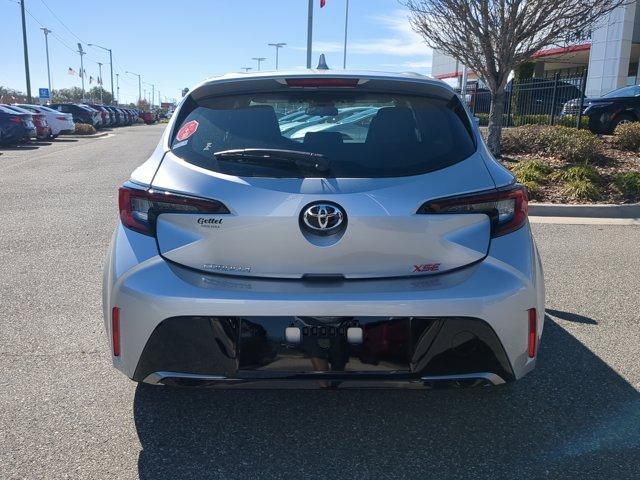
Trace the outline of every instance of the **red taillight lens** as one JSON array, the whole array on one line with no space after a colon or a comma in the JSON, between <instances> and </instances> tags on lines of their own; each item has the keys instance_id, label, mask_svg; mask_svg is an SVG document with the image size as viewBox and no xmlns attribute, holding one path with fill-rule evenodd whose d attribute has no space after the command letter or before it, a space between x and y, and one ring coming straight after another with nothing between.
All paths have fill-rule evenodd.
<instances>
[{"instance_id":1,"label":"red taillight lens","mask_svg":"<svg viewBox=\"0 0 640 480\"><path fill-rule=\"evenodd\" d=\"M417 213L422 214L479 213L485 213L490 217L492 230L492 237L500 236L514 231L521 227L526 221L528 208L528 198L525 186L519 185L510 188L479 194L448 198L427 202L421 206Z\"/></svg>"},{"instance_id":2,"label":"red taillight lens","mask_svg":"<svg viewBox=\"0 0 640 480\"><path fill-rule=\"evenodd\" d=\"M65 116L57 116L56 119L59 120L63 120L61 121L67 120L67 117Z\"/></svg>"},{"instance_id":3,"label":"red taillight lens","mask_svg":"<svg viewBox=\"0 0 640 480\"><path fill-rule=\"evenodd\" d=\"M534 358L536 354L537 342L537 320L536 309L534 308L528 310L528 354L529 358Z\"/></svg>"},{"instance_id":4,"label":"red taillight lens","mask_svg":"<svg viewBox=\"0 0 640 480\"><path fill-rule=\"evenodd\" d=\"M19 116L13 116L8 120L12 123L21 124L22 122L22 118Z\"/></svg>"},{"instance_id":5,"label":"red taillight lens","mask_svg":"<svg viewBox=\"0 0 640 480\"><path fill-rule=\"evenodd\" d=\"M287 85L291 87L343 87L352 88L357 86L359 82L358 78L314 78L298 78L286 79Z\"/></svg>"},{"instance_id":6,"label":"red taillight lens","mask_svg":"<svg viewBox=\"0 0 640 480\"><path fill-rule=\"evenodd\" d=\"M226 214L230 213L226 206L218 201L180 195L162 191L148 190L140 190L124 186L119 189L119 207L121 222L128 228L150 236L155 235L155 226L158 215L165 213L187 213Z\"/></svg>"},{"instance_id":7,"label":"red taillight lens","mask_svg":"<svg viewBox=\"0 0 640 480\"><path fill-rule=\"evenodd\" d=\"M112 330L112 336L113 356L120 356L120 309L117 307L113 307L111 316Z\"/></svg>"}]
</instances>

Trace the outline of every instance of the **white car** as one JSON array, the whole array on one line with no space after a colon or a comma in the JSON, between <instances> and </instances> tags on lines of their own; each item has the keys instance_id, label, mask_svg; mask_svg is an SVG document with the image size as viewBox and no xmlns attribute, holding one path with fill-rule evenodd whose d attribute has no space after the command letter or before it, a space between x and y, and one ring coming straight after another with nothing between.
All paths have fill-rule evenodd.
<instances>
[{"instance_id":1,"label":"white car","mask_svg":"<svg viewBox=\"0 0 640 480\"><path fill-rule=\"evenodd\" d=\"M441 382L463 385L501 384L521 378L535 367L544 319L544 285L541 264L527 218L528 192L486 149L480 131L455 92L443 82L419 75L317 70L230 75L205 81L190 91L173 116L152 155L119 190L119 220L105 264L103 291L104 320L114 366L134 380L153 384L233 387L263 384L344 388L357 385L428 386ZM361 132L345 141L352 124L334 124L331 131L307 132L302 139L286 138L275 111L300 109L326 120L356 106L376 110Z\"/></svg>"},{"instance_id":2,"label":"white car","mask_svg":"<svg viewBox=\"0 0 640 480\"><path fill-rule=\"evenodd\" d=\"M61 134L69 134L75 132L75 126L72 114L57 111L46 106L29 104L17 104L15 105L35 113L44 114L52 132L52 138L56 138Z\"/></svg>"}]
</instances>

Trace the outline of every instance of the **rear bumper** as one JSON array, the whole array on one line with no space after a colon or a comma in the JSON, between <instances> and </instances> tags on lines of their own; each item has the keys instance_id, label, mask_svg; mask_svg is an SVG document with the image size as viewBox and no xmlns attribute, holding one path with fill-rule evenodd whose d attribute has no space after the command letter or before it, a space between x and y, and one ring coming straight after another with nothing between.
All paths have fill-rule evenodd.
<instances>
[{"instance_id":1,"label":"rear bumper","mask_svg":"<svg viewBox=\"0 0 640 480\"><path fill-rule=\"evenodd\" d=\"M112 358L114 365L132 379L154 383L201 383L226 386L252 384L259 380L280 383L283 379L305 381L323 379L342 382L356 380L423 385L431 378L479 380L489 378L498 383L520 378L535 366L535 358L527 357L528 309L537 308L538 338L542 332L544 316L544 290L540 263L528 226L508 235L493 240L488 257L482 262L456 272L391 280L369 280L328 283L239 278L195 272L169 263L159 257L154 239L118 226L105 268L103 299L106 332L111 341L111 309L120 308L120 356ZM202 321L206 331L227 332L231 323L253 318L260 329L269 332L263 363L275 354L281 358L283 328L298 317L355 317L364 327L386 317L412 318L423 325L436 321L440 326L431 332L441 332L443 345L430 344L429 355L439 354L445 360L446 368L418 362L414 357L423 337L414 332L410 336L413 348L403 351L403 361L394 363L376 356L373 370L353 348L342 370L317 372L299 365L314 355L303 351L293 356L297 367L255 363L249 368L238 363L246 360L246 345L242 354L229 363L230 351L240 352L241 338L226 334L212 337L202 333ZM484 355L467 357L465 362L450 353L452 340L461 332L470 332L483 341L475 347L490 346ZM226 346L226 355L220 353L219 340ZM205 368L197 362L209 358Z\"/></svg>"}]
</instances>

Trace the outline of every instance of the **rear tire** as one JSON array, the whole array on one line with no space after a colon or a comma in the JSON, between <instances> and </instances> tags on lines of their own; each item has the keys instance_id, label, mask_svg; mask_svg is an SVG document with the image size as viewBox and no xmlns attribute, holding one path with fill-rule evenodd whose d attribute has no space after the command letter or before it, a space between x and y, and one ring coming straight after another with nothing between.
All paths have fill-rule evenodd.
<instances>
[{"instance_id":1,"label":"rear tire","mask_svg":"<svg viewBox=\"0 0 640 480\"><path fill-rule=\"evenodd\" d=\"M634 117L628 114L621 114L617 116L616 117L612 123L611 132L611 133L615 133L615 129L620 125L628 124L637 121Z\"/></svg>"}]
</instances>

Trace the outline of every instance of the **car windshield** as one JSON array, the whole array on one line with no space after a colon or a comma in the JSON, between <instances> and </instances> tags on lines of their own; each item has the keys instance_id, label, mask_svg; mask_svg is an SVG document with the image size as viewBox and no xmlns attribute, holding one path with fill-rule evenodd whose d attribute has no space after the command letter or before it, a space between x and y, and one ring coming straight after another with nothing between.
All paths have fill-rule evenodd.
<instances>
[{"instance_id":1,"label":"car windshield","mask_svg":"<svg viewBox=\"0 0 640 480\"><path fill-rule=\"evenodd\" d=\"M221 173L243 177L318 177L367 178L417 175L445 167L469 157L476 150L469 120L457 96L453 95L448 99L384 93L332 92L266 93L208 98L184 107L186 112L181 112L180 126L175 130L171 148L177 156L195 165ZM263 163L257 155L219 153L246 149L278 151L278 161L274 161L273 155L265 155ZM298 161L304 154L320 154L323 159L323 168L308 168L308 163ZM292 157L291 161L283 161L287 155Z\"/></svg>"},{"instance_id":2,"label":"car windshield","mask_svg":"<svg viewBox=\"0 0 640 480\"><path fill-rule=\"evenodd\" d=\"M631 97L640 95L640 86L629 86L614 90L602 96L604 98Z\"/></svg>"}]
</instances>

